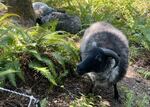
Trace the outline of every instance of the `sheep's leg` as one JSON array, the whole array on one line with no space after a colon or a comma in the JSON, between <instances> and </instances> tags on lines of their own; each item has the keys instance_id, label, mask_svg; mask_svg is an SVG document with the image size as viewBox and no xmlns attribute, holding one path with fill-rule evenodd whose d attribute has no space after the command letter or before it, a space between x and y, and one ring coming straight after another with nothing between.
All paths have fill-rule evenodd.
<instances>
[{"instance_id":1,"label":"sheep's leg","mask_svg":"<svg viewBox=\"0 0 150 107\"><path fill-rule=\"evenodd\" d=\"M96 87L93 83L92 86L90 88L89 92L95 95Z\"/></svg>"},{"instance_id":2,"label":"sheep's leg","mask_svg":"<svg viewBox=\"0 0 150 107\"><path fill-rule=\"evenodd\" d=\"M117 87L117 83L113 85L114 87L114 99L118 100L119 99L119 95Z\"/></svg>"},{"instance_id":3,"label":"sheep's leg","mask_svg":"<svg viewBox=\"0 0 150 107\"><path fill-rule=\"evenodd\" d=\"M89 93L91 93L95 95L96 91L95 93L96 89L97 86L93 80L90 88Z\"/></svg>"}]
</instances>

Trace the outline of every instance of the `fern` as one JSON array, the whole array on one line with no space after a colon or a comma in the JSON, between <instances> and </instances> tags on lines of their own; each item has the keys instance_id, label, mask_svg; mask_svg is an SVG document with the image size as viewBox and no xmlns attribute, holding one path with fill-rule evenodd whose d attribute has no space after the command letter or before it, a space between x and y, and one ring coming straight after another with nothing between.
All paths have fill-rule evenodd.
<instances>
[{"instance_id":1,"label":"fern","mask_svg":"<svg viewBox=\"0 0 150 107\"><path fill-rule=\"evenodd\" d=\"M0 77L4 77L8 78L8 79L14 87L15 85L16 87L16 81L15 77L17 73L19 78L20 76L20 79L24 80L24 79L21 73L20 74L21 71L19 62L16 60L17 61L13 61L9 62L10 61L6 62L5 62L4 66L0 65L2 66L0 70Z\"/></svg>"},{"instance_id":2,"label":"fern","mask_svg":"<svg viewBox=\"0 0 150 107\"><path fill-rule=\"evenodd\" d=\"M40 65L36 63L30 63L29 66L39 72L50 81L53 85L57 85L56 81L54 80L56 80L47 67L40 67Z\"/></svg>"},{"instance_id":3,"label":"fern","mask_svg":"<svg viewBox=\"0 0 150 107\"><path fill-rule=\"evenodd\" d=\"M27 29L22 28L18 26L11 24L9 25L5 26L1 25L3 26L0 29L0 54L1 52L0 61L1 59L0 66L0 75L4 76L5 77L1 80L1 82L6 80L4 79L8 79L11 82L13 86L16 86L16 76L23 80L24 80L23 73L21 68L21 64L24 63L28 63L28 65L31 69L30 70L34 69L34 71L36 71L40 73L46 78L54 85L57 85L61 79L61 78L65 76L69 73L66 67L66 63L69 63L73 65L77 62L78 58L77 50L74 43L72 43L73 41L70 37L70 35L66 33L64 35L60 35L56 32L49 31L47 27L44 29L37 25L37 26ZM20 62L23 54L26 54L30 56L35 59L31 62ZM5 65L7 65L12 64L9 62L16 63L13 61L18 61L16 65L19 67L14 68L12 67L16 67L12 65L9 67L5 67ZM61 68L63 69L59 71L57 66L57 62ZM26 59L29 60L31 59ZM6 68L4 69L1 68Z\"/></svg>"},{"instance_id":4,"label":"fern","mask_svg":"<svg viewBox=\"0 0 150 107\"><path fill-rule=\"evenodd\" d=\"M45 98L40 101L40 106L43 107L47 107L48 102L47 98Z\"/></svg>"},{"instance_id":5,"label":"fern","mask_svg":"<svg viewBox=\"0 0 150 107\"><path fill-rule=\"evenodd\" d=\"M59 52L53 52L52 55L59 63L60 64L62 65L64 71L65 69L65 63L64 59Z\"/></svg>"},{"instance_id":6,"label":"fern","mask_svg":"<svg viewBox=\"0 0 150 107\"><path fill-rule=\"evenodd\" d=\"M139 72L144 78L149 79L150 79L150 70L142 68L138 68L137 72L138 70L138 74Z\"/></svg>"}]
</instances>

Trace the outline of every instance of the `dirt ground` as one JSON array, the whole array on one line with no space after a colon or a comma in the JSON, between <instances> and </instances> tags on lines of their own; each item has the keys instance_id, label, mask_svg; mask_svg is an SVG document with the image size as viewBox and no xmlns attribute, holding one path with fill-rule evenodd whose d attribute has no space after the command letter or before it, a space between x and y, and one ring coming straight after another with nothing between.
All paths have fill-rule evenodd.
<instances>
[{"instance_id":1,"label":"dirt ground","mask_svg":"<svg viewBox=\"0 0 150 107\"><path fill-rule=\"evenodd\" d=\"M31 94L38 98L42 99L46 97L48 101L48 106L46 107L69 107L70 104L77 98L81 98L83 94L84 95L88 95L89 94L89 90L92 85L91 86L91 82L89 79L80 77L76 77L70 76L65 80L64 85L63 87L56 87L51 91L49 91L48 85L45 84L49 83L44 79L40 80L32 86L24 85L14 90L16 91L28 94ZM125 86L131 90L138 96L142 96L144 92L146 95L150 96L150 80L143 79L140 75L136 72L134 67L130 66L126 75L124 79L118 84L119 92L121 97L119 102L114 100L113 97L113 88L105 89L98 89L95 96L100 96L103 98L97 98L92 106L95 107L101 107L100 103L104 103L106 107L124 107L123 103L125 98L124 97L123 90L120 89L120 87ZM27 107L29 102L29 99L19 96L4 92L0 91L0 107ZM35 107L34 103L33 105L32 103L31 107ZM11 87L6 87L9 88Z\"/></svg>"},{"instance_id":2,"label":"dirt ground","mask_svg":"<svg viewBox=\"0 0 150 107\"><path fill-rule=\"evenodd\" d=\"M68 107L69 105L72 101L73 99L71 97L74 96L81 96L80 93L87 95L89 91L89 87L91 86L90 81L85 81L85 79L79 78L68 78L70 79L66 79L65 84L66 90L68 90L72 95L69 96L70 98L66 97L66 96L70 95L66 92L61 92L57 93L57 96L54 91L52 95L54 97L49 97L49 106L47 107ZM144 92L145 93L150 96L150 80L143 79L139 74L135 72L133 67L129 67L128 71L124 79L119 83L118 87L125 86L127 87L134 92L135 92L135 95L142 96ZM121 97L121 102L118 102L113 99L113 88L108 88L110 89L100 89L96 94L101 96L103 100L104 103L106 103L105 105L109 107L124 107L123 104L124 97L122 93L120 92L123 90L119 89ZM101 102L96 102L98 103L93 106L98 107L102 107L99 105L97 105Z\"/></svg>"}]
</instances>

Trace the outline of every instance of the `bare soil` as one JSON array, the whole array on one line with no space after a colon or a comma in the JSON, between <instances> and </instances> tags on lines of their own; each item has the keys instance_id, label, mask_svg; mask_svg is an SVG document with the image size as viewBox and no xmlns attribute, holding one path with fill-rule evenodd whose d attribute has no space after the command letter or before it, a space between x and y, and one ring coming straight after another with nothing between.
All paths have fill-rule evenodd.
<instances>
[{"instance_id":1,"label":"bare soil","mask_svg":"<svg viewBox=\"0 0 150 107\"><path fill-rule=\"evenodd\" d=\"M13 90L24 93L34 95L35 97L40 99L40 100L46 97L48 101L48 106L46 107L69 107L69 106L76 98L80 98L83 95L89 95L90 87L92 86L91 82L88 78L84 78L75 76L71 76L65 79L63 89L60 85L52 89L54 90L50 90L48 81L47 80L42 78L36 82L31 86L28 84L22 83L19 88L12 88L12 90ZM142 79L144 78L135 71L135 67L130 66L127 73L125 77L118 85L120 96L120 101L115 101L113 98L113 88L105 89L98 89L95 95L96 96L100 96L103 98L99 98L95 99L95 103L94 103L93 107L101 107L100 104L101 103L105 103L103 104L107 107L124 107L124 104L125 96L122 89L120 87L124 86L127 87L135 93L135 95L139 96L143 96L143 93L150 96L150 80ZM29 102L29 99L10 93L0 91L0 107L27 107ZM35 107L35 104L32 104L31 107ZM10 87L6 87L9 88L10 90Z\"/></svg>"},{"instance_id":2,"label":"bare soil","mask_svg":"<svg viewBox=\"0 0 150 107\"><path fill-rule=\"evenodd\" d=\"M87 95L91 86L90 81L85 80L87 79L79 78L74 77L76 78L71 77L71 78L66 79L65 83L64 87L65 85L66 91L67 89L70 93L71 91L72 97L70 94L69 96L69 93L64 91L62 92L56 91L58 92L56 96L55 91L55 89L52 93L52 96L54 97L49 96L49 106L47 107L68 107L69 105L73 100L72 96L73 96L77 96L80 97L81 95L80 93ZM135 72L133 67L129 67L128 71L125 77L118 85L118 87L125 86L127 87L134 92L136 93L134 94L140 96L144 95L143 93L150 96L150 80L143 79L139 74ZM119 88L120 94L121 97L119 102L114 100L113 97L113 86L112 88L106 89L100 89L96 92L96 96L99 95L102 97L102 101L101 102L105 103L106 106L111 107L124 107L123 101L124 103L125 98L124 94L121 92L124 91ZM100 107L100 105L97 105L99 104L101 99L100 98L98 102L97 100L97 104L94 105L96 107Z\"/></svg>"}]
</instances>

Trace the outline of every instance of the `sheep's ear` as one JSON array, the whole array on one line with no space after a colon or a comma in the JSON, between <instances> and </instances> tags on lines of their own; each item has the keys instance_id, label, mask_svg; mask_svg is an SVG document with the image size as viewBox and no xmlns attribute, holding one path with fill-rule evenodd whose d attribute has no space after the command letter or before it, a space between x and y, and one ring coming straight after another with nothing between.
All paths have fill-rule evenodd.
<instances>
[{"instance_id":1,"label":"sheep's ear","mask_svg":"<svg viewBox=\"0 0 150 107\"><path fill-rule=\"evenodd\" d=\"M97 59L100 63L102 60L102 59L100 55L98 55L94 58Z\"/></svg>"}]
</instances>

